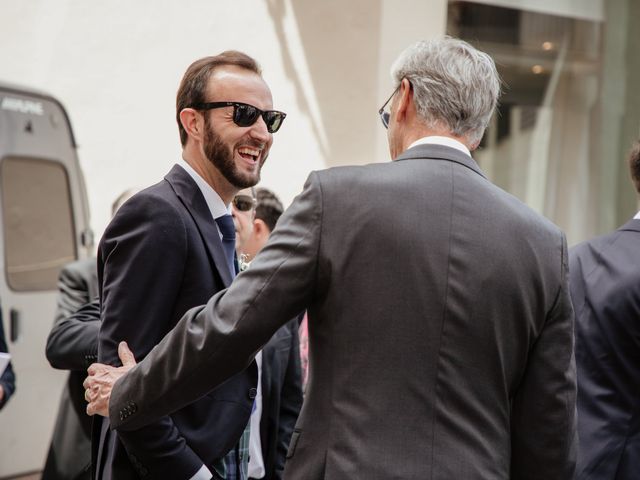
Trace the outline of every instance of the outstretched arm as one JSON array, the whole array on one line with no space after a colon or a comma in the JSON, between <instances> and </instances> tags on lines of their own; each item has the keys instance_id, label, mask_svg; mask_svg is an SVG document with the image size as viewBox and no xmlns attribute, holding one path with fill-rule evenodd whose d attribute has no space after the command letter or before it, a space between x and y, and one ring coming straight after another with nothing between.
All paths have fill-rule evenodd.
<instances>
[{"instance_id":1,"label":"outstretched arm","mask_svg":"<svg viewBox=\"0 0 640 480\"><path fill-rule=\"evenodd\" d=\"M324 286L317 271L321 268L318 257L322 219L322 193L316 174L311 174L303 192L283 215L265 247L252 263L251 268L241 273L228 290L218 293L204 306L189 310L172 331L149 354L143 361L115 383L109 405L101 394L95 394L102 401L89 403L88 413L106 414L108 407L112 427L118 429L138 428L195 400L249 365L256 353L271 337L280 326L306 307L313 295L321 295ZM89 376L84 387L90 389L97 384L95 376ZM104 367L94 367L90 372L103 371Z\"/></svg>"}]
</instances>

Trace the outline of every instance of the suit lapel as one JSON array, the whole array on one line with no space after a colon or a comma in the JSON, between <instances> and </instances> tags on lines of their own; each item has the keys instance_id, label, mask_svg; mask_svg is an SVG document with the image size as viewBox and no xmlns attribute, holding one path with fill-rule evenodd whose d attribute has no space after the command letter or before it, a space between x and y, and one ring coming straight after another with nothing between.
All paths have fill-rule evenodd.
<instances>
[{"instance_id":1,"label":"suit lapel","mask_svg":"<svg viewBox=\"0 0 640 480\"><path fill-rule=\"evenodd\" d=\"M400 161L416 159L432 159L449 161L457 163L470 169L486 179L486 177L477 164L471 157L456 149L442 145L434 144L425 144L416 146L407 150L397 157L395 161Z\"/></svg>"},{"instance_id":2,"label":"suit lapel","mask_svg":"<svg viewBox=\"0 0 640 480\"><path fill-rule=\"evenodd\" d=\"M214 220L203 196L198 186L190 176L182 167L175 165L165 177L165 178L191 215L202 237L213 264L214 264L220 276L225 287L227 287L231 284L232 278L228 268L221 240Z\"/></svg>"}]
</instances>

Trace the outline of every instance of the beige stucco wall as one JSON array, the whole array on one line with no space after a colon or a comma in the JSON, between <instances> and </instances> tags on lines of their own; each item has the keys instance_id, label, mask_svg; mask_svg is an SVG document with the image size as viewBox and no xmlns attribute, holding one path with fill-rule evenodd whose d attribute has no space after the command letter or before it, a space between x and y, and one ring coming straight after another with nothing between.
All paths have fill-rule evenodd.
<instances>
[{"instance_id":1,"label":"beige stucco wall","mask_svg":"<svg viewBox=\"0 0 640 480\"><path fill-rule=\"evenodd\" d=\"M194 59L228 49L242 49L259 60L273 92L274 106L289 113L284 126L275 138L270 157L263 170L263 184L276 190L287 204L299 192L309 171L328 166L386 160L385 136L376 114L391 85L387 69L393 58L409 42L445 32L446 0L361 0L343 1L241 0L228 1L192 0L185 2L166 0L91 2L84 0L26 0L20 1L0 0L2 27L0 31L0 79L45 90L59 98L68 109L78 141L80 161L86 177L94 231L98 239L109 218L111 201L126 187L148 185L159 180L181 154L174 116L175 92L184 70Z\"/></svg>"}]
</instances>

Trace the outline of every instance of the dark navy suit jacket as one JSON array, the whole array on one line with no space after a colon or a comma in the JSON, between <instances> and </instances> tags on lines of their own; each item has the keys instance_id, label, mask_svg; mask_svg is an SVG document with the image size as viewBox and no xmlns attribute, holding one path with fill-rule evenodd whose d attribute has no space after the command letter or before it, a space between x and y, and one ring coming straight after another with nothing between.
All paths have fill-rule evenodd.
<instances>
[{"instance_id":1,"label":"dark navy suit jacket","mask_svg":"<svg viewBox=\"0 0 640 480\"><path fill-rule=\"evenodd\" d=\"M570 288L576 316L576 353L578 384L578 429L579 443L577 479L630 480L640 478L640 220L631 220L613 233L583 243L570 250Z\"/></svg>"},{"instance_id":2,"label":"dark navy suit jacket","mask_svg":"<svg viewBox=\"0 0 640 480\"><path fill-rule=\"evenodd\" d=\"M205 303L211 295L229 285L233 277L227 266L218 230L198 186L183 168L175 165L163 181L137 194L122 206L106 230L99 246L98 257L102 323L100 327L98 361L119 366L117 349L119 341L126 340L138 360L144 357L175 325L189 308ZM257 369L254 362L250 367L195 402L138 430L116 433L109 430L106 420L94 430L93 452L100 478L121 480L141 477L154 478L189 479L204 463L213 472L213 463L234 447L248 423L256 390Z\"/></svg>"}]
</instances>

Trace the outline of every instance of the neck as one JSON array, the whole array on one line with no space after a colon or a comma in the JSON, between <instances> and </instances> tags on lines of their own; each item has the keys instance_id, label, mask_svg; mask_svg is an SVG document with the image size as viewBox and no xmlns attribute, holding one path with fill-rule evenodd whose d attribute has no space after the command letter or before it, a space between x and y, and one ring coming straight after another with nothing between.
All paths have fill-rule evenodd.
<instances>
[{"instance_id":1,"label":"neck","mask_svg":"<svg viewBox=\"0 0 640 480\"><path fill-rule=\"evenodd\" d=\"M403 152L407 150L411 144L422 138L432 136L438 136L450 138L459 142L466 146L472 152L478 145L472 145L466 137L455 135L445 129L440 129L420 128L412 131L406 136L403 142Z\"/></svg>"},{"instance_id":2,"label":"neck","mask_svg":"<svg viewBox=\"0 0 640 480\"><path fill-rule=\"evenodd\" d=\"M187 146L183 150L182 158L215 190L225 204L230 204L234 196L238 193L239 189L230 183L210 161L201 155L199 155Z\"/></svg>"}]
</instances>

